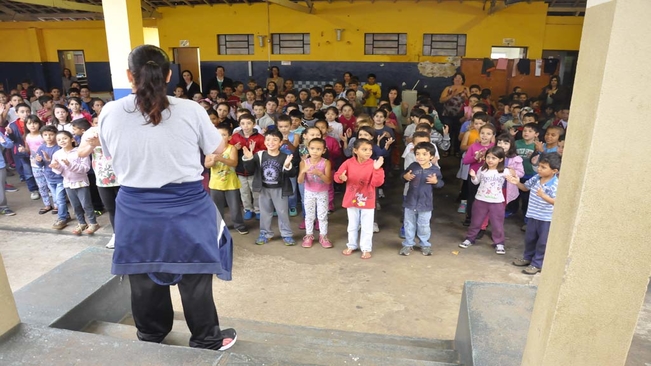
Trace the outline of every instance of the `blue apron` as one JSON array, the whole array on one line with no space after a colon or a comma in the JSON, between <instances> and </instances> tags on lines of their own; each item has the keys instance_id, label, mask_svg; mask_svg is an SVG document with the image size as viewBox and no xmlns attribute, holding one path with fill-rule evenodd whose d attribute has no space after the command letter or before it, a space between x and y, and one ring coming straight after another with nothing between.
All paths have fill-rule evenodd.
<instances>
[{"instance_id":1,"label":"blue apron","mask_svg":"<svg viewBox=\"0 0 651 366\"><path fill-rule=\"evenodd\" d=\"M118 275L140 274L147 273L153 281L162 285L177 284L183 274L215 274L222 280L231 280L233 249L232 238L222 218L213 202L203 188L201 181L177 184L169 184L159 188L137 188L122 186L116 200L115 227L115 249L113 257L112 273Z\"/></svg>"}]
</instances>

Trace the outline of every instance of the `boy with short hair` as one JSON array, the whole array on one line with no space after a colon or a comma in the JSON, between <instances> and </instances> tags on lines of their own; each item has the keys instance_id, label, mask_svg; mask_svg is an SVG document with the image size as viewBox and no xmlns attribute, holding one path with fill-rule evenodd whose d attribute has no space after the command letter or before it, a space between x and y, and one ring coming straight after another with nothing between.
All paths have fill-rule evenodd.
<instances>
[{"instance_id":1,"label":"boy with short hair","mask_svg":"<svg viewBox=\"0 0 651 366\"><path fill-rule=\"evenodd\" d=\"M31 107L25 103L18 103L15 107L16 114L18 119L8 125L5 131L5 135L12 141L14 145L12 151L16 168L22 181L26 182L29 191L31 192L30 197L33 200L38 200L40 197L38 186L32 172L30 159L30 155L23 137L28 132L24 122L31 113Z\"/></svg>"},{"instance_id":2,"label":"boy with short hair","mask_svg":"<svg viewBox=\"0 0 651 366\"><path fill-rule=\"evenodd\" d=\"M230 127L228 124L220 124L216 127L226 142L227 146L221 155L210 154L206 156L204 166L211 169L209 185L211 197L223 218L225 215L225 203L227 203L229 208L231 220L236 231L242 235L249 234L244 222L241 207L241 197L240 195L241 183L234 169L238 164L238 153L236 148L229 143L231 138Z\"/></svg>"},{"instance_id":3,"label":"boy with short hair","mask_svg":"<svg viewBox=\"0 0 651 366\"><path fill-rule=\"evenodd\" d=\"M425 114L419 118L419 123L425 123L429 124L432 128L431 133L431 142L436 145L439 150L445 151L449 150L451 143L450 144L449 128L446 124L443 128L443 134L439 133L434 127L435 120L431 115Z\"/></svg>"},{"instance_id":4,"label":"boy with short hair","mask_svg":"<svg viewBox=\"0 0 651 366\"><path fill-rule=\"evenodd\" d=\"M5 191L5 188L7 173L5 161L3 154L0 154L0 215L13 216L15 215L15 212L8 207ZM0 146L5 149L9 149L13 148L13 141L4 135L0 134Z\"/></svg>"},{"instance_id":5,"label":"boy with short hair","mask_svg":"<svg viewBox=\"0 0 651 366\"><path fill-rule=\"evenodd\" d=\"M80 98L80 89L75 87L71 87L68 91L68 93L69 97L73 97Z\"/></svg>"},{"instance_id":6,"label":"boy with short hair","mask_svg":"<svg viewBox=\"0 0 651 366\"><path fill-rule=\"evenodd\" d=\"M303 107L303 113L302 124L307 127L313 127L317 120L314 116L315 111L317 110L314 102L307 102Z\"/></svg>"},{"instance_id":7,"label":"boy with short hair","mask_svg":"<svg viewBox=\"0 0 651 366\"><path fill-rule=\"evenodd\" d=\"M283 138L281 142L280 152L292 156L298 145L300 135L296 134L291 131L292 123L292 118L287 115L280 115L276 125L278 131L282 134ZM292 184L292 194L289 198L289 216L293 217L298 215L297 208L297 177L289 177ZM297 110L294 110L289 113L301 112Z\"/></svg>"},{"instance_id":8,"label":"boy with short hair","mask_svg":"<svg viewBox=\"0 0 651 366\"><path fill-rule=\"evenodd\" d=\"M66 193L63 183L63 177L59 174L53 172L50 166L54 153L60 149L56 142L56 135L58 131L55 126L45 126L41 128L40 132L44 142L38 149L36 153L35 159L39 167L44 167L44 174L49 188L52 194L52 200L56 206L53 213L58 215L57 219L51 229L60 230L66 227L70 220L70 216L68 212Z\"/></svg>"},{"instance_id":9,"label":"boy with short hair","mask_svg":"<svg viewBox=\"0 0 651 366\"><path fill-rule=\"evenodd\" d=\"M279 114L278 112L277 114L278 103L276 99L274 98L269 98L265 103L265 107L267 115L271 117L274 121L276 120Z\"/></svg>"},{"instance_id":10,"label":"boy with short hair","mask_svg":"<svg viewBox=\"0 0 651 366\"><path fill-rule=\"evenodd\" d=\"M280 131L276 130L266 132L264 144L267 150L255 153L245 146L242 160L247 170L253 172L254 176L252 187L254 191L259 193L260 214L260 234L255 243L261 245L268 243L269 239L273 238L273 232L271 227L274 210L277 214L280 233L285 245L292 246L296 244L294 239L289 220L288 197L292 195L293 191L290 177L295 177L297 172L292 163L292 156L282 153L280 149L283 137Z\"/></svg>"},{"instance_id":11,"label":"boy with short hair","mask_svg":"<svg viewBox=\"0 0 651 366\"><path fill-rule=\"evenodd\" d=\"M433 207L433 187L440 188L444 185L441 169L431 162L435 152L435 149L431 143L426 142L422 142L417 144L414 148L415 161L406 168L406 172L403 177L408 183L408 188L407 193L403 202L404 216L405 239L402 243L402 248L398 254L408 256L411 252L415 243L415 237L418 236L420 243L422 255L428 256L432 254L430 239L431 234L430 223Z\"/></svg>"},{"instance_id":12,"label":"boy with short hair","mask_svg":"<svg viewBox=\"0 0 651 366\"><path fill-rule=\"evenodd\" d=\"M253 104L253 109L256 120L257 125L261 128L263 133L266 132L268 127L275 124L274 120L266 113L265 108L265 104L260 101L255 101Z\"/></svg>"},{"instance_id":13,"label":"boy with short hair","mask_svg":"<svg viewBox=\"0 0 651 366\"><path fill-rule=\"evenodd\" d=\"M44 95L40 97L39 96L38 101L42 107L38 112L37 110L37 115L42 122L47 125L51 124L53 116L53 107L54 105L52 96Z\"/></svg>"},{"instance_id":14,"label":"boy with short hair","mask_svg":"<svg viewBox=\"0 0 651 366\"><path fill-rule=\"evenodd\" d=\"M240 192L244 210L244 220L248 220L252 219L254 214L257 219L260 219L259 198L259 192L253 190L253 171L249 171L242 161L244 154L244 147L251 149L253 146L253 154L266 149L264 142L264 137L254 128L255 122L255 118L249 114L243 114L238 120L241 128L238 132L233 134L230 140L233 145L238 151L238 164L236 167L236 172L241 184Z\"/></svg>"},{"instance_id":15,"label":"boy with short hair","mask_svg":"<svg viewBox=\"0 0 651 366\"><path fill-rule=\"evenodd\" d=\"M523 126L523 138L515 141L516 151L517 155L521 157L523 161L524 175L520 180L523 183L535 175L535 171L530 161L531 155L535 152L536 148L535 143L539 134L537 125L534 123L529 123ZM518 198L510 203L507 207L506 217L514 215L518 210L519 202L522 202L522 213L526 215L529 196L529 192L521 190ZM522 228L523 232L526 228L526 224L527 220L525 215L525 224Z\"/></svg>"},{"instance_id":16,"label":"boy with short hair","mask_svg":"<svg viewBox=\"0 0 651 366\"><path fill-rule=\"evenodd\" d=\"M540 156L537 174L523 183L516 177L507 176L509 182L518 186L521 191L533 191L535 195L530 195L530 199L526 214L528 220L526 225L525 244L523 258L514 260L513 264L517 266L526 266L522 273L533 275L541 271L545 254L548 236L551 223L558 183L558 174L561 164L561 156L557 153L551 153Z\"/></svg>"},{"instance_id":17,"label":"boy with short hair","mask_svg":"<svg viewBox=\"0 0 651 366\"><path fill-rule=\"evenodd\" d=\"M380 86L376 82L376 75L371 73L367 77L367 83L363 86L364 94L365 101L364 106L366 108L366 112L370 115L372 115L377 107L378 101L381 97L381 90Z\"/></svg>"},{"instance_id":18,"label":"boy with short hair","mask_svg":"<svg viewBox=\"0 0 651 366\"><path fill-rule=\"evenodd\" d=\"M335 96L335 94L333 90L329 89L323 92L322 96L323 100L323 104L320 109L325 110L330 107L336 107Z\"/></svg>"}]
</instances>

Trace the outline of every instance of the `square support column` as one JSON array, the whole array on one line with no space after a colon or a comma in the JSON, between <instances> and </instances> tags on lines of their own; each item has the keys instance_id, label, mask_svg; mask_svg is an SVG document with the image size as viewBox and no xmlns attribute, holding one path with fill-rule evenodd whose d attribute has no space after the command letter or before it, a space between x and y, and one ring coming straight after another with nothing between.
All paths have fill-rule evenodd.
<instances>
[{"instance_id":1,"label":"square support column","mask_svg":"<svg viewBox=\"0 0 651 366\"><path fill-rule=\"evenodd\" d=\"M1 254L0 257L0 337L20 323L20 321L12 291L9 284L3 261Z\"/></svg>"},{"instance_id":2,"label":"square support column","mask_svg":"<svg viewBox=\"0 0 651 366\"><path fill-rule=\"evenodd\" d=\"M128 55L132 49L145 43L144 41L141 2L140 0L102 0L102 5L106 32L112 83L116 100L131 93L132 89L127 77L126 72L128 68Z\"/></svg>"},{"instance_id":3,"label":"square support column","mask_svg":"<svg viewBox=\"0 0 651 366\"><path fill-rule=\"evenodd\" d=\"M648 242L648 233L651 216L651 197L646 190L651 184L651 146L648 135L648 112L650 104L644 88L651 83L651 74L647 62L651 57L651 44L647 36L651 33L651 0L588 0L560 181L544 266L532 316L522 365L531 366L624 365L647 289L651 267L651 246Z\"/></svg>"}]
</instances>

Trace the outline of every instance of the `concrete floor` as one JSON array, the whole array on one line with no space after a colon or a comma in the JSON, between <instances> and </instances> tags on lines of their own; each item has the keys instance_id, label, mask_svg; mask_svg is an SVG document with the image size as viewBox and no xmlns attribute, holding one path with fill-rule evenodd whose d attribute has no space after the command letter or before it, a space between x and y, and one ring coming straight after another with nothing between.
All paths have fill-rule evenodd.
<instances>
[{"instance_id":1,"label":"concrete floor","mask_svg":"<svg viewBox=\"0 0 651 366\"><path fill-rule=\"evenodd\" d=\"M336 248L326 250L317 245L310 249L286 247L277 239L264 246L253 245L258 233L257 220L249 221L251 233L243 236L233 232L235 244L234 280L229 282L214 280L215 300L221 316L334 329L445 339L454 339L463 283L467 280L523 284L537 283L539 276L524 275L509 262L522 254L523 234L520 230L521 218L506 219L507 255L495 255L489 236L482 239L477 245L465 250L457 246L464 236L466 228L461 225L463 215L456 213L457 181L453 179L456 169L456 159L446 158L441 161L447 186L436 192L436 206L432 222L433 256L424 257L416 250L410 257L398 256L401 241L397 234L400 227L401 188L396 184L388 192L389 197L382 200L382 210L375 215L382 231L374 236L373 259L361 260L358 253L347 258L341 254L346 242L346 211L339 207L329 218L331 239ZM71 235L72 225L60 233L49 229L55 218L54 214L37 215L42 201L30 201L25 185L14 176L8 182L21 188L19 192L8 194L10 206L18 214L12 217L0 216L0 251L4 258L11 286L15 291L88 246L104 246L111 233L106 214L98 219L103 228L93 237ZM638 333L651 343L651 300L647 301L641 315ZM300 242L303 232L297 229L300 221L298 217L291 219L296 241ZM174 290L176 308L181 310L178 294Z\"/></svg>"}]
</instances>

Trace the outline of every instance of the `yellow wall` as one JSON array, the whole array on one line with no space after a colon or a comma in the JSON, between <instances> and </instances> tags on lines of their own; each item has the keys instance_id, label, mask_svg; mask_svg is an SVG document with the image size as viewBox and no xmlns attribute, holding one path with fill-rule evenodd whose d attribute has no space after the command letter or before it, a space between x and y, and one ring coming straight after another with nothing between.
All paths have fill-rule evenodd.
<instances>
[{"instance_id":1,"label":"yellow wall","mask_svg":"<svg viewBox=\"0 0 651 366\"><path fill-rule=\"evenodd\" d=\"M269 5L270 29L267 29L267 4L244 4L188 7L184 6L158 8L164 17L156 21L148 20L143 24L147 27L157 27L161 47L171 53L172 47L179 47L179 40L190 40L190 47L200 47L202 61L227 60L231 61L244 60L260 61L267 60L270 44L260 47L255 37L255 54L248 57L217 55L217 34L246 33L257 35L300 32L311 33L311 55L271 55L271 60L282 60L412 62L437 59L422 55L422 33L452 33L467 34L467 50L465 58L489 57L491 46L501 46L503 38L514 38L516 46L529 47L529 58L540 58L543 49L558 50L579 50L583 17L547 17L547 4L539 2L515 4L488 16L480 2L377 2L373 4L358 2L315 2L315 14L307 14L276 5ZM30 22L0 23L0 38L9 52L0 52L0 62L57 62L57 50L84 50L87 62L108 62L104 23L100 21L78 21L74 22ZM364 55L364 33L407 33L408 55L392 56ZM337 42L335 28L344 28L342 41ZM29 46L40 41L43 47ZM28 28L37 28L37 32Z\"/></svg>"},{"instance_id":2,"label":"yellow wall","mask_svg":"<svg viewBox=\"0 0 651 366\"><path fill-rule=\"evenodd\" d=\"M584 17L569 17L549 16L547 20L545 35L543 42L543 48L547 50L578 50L580 44Z\"/></svg>"},{"instance_id":3,"label":"yellow wall","mask_svg":"<svg viewBox=\"0 0 651 366\"><path fill-rule=\"evenodd\" d=\"M86 62L106 62L108 58L108 52L106 44L106 35L103 21L71 21L69 22L24 22L0 23L0 37L3 41L3 49L13 50L10 52L1 52L0 61L8 62L58 62L57 50L84 50ZM30 28L41 29L44 55L38 55L37 48L29 46L39 41L28 33Z\"/></svg>"}]
</instances>

